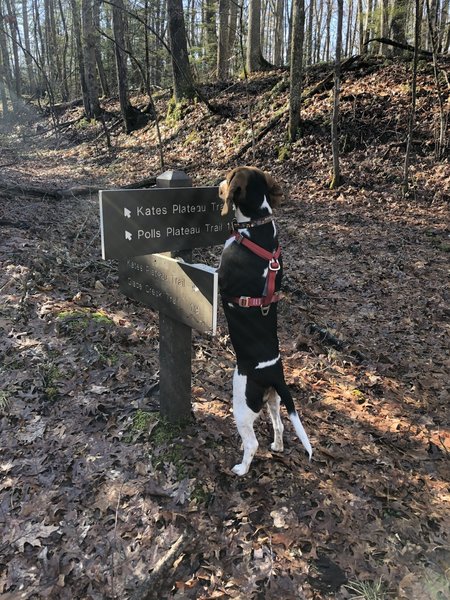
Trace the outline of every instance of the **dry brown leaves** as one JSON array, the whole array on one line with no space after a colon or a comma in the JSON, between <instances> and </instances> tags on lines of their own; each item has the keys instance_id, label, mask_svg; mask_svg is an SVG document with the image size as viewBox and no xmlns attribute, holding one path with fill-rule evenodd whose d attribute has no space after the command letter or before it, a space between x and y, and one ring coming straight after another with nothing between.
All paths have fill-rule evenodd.
<instances>
[{"instance_id":1,"label":"dry brown leaves","mask_svg":"<svg viewBox=\"0 0 450 600\"><path fill-rule=\"evenodd\" d=\"M283 164L276 159L284 134L282 127L271 132L257 150L258 164L272 171L290 189L290 198L278 216L286 267L286 300L280 307L280 331L287 376L316 450L309 464L287 423L285 454L271 455L269 421L263 416L259 424L260 449L248 476L238 480L229 471L240 451L230 406L233 359L223 321L214 340L194 335L193 386L194 423L182 430L169 430L157 420L155 391L158 378L158 320L152 311L130 303L118 293L116 266L100 262L96 197L51 203L43 199L0 199L1 217L11 225L1 226L0 327L1 379L0 592L3 598L93 599L150 597L187 599L268 598L302 599L351 598L353 593L346 583L381 581L390 598L438 600L449 596L449 535L448 324L448 163L435 164L428 154L415 161L416 199L400 200L398 190L402 148L390 144L401 140L405 102L404 70L394 65L382 75L349 74L343 104L348 150L342 157L346 183L336 194L326 190L330 158L325 122L331 100L325 93L305 106L306 132ZM4 176L29 177L57 188L103 180L115 186L155 174L154 134L151 126L128 137L116 136L116 156L108 156L99 142L45 152L45 165L30 147ZM230 105L235 120L209 116L197 105L166 147L169 165L190 170L197 182L210 183L222 174L218 166L249 138L243 85L216 90L216 102ZM256 77L253 83L261 118L283 104L285 97L270 93L279 76ZM423 149L432 138L432 92L420 107L430 117L421 130ZM197 253L196 260L217 261L218 248ZM178 129L163 125L166 138ZM375 130L394 131L389 140ZM79 141L86 132L72 132ZM422 73L424 87L431 76Z\"/></svg>"}]
</instances>

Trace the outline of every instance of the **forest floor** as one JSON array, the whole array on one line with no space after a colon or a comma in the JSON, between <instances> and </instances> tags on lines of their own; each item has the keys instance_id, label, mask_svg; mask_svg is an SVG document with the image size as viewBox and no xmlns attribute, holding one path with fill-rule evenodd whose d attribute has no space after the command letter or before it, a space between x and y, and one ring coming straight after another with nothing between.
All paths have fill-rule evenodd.
<instances>
[{"instance_id":1,"label":"forest floor","mask_svg":"<svg viewBox=\"0 0 450 600\"><path fill-rule=\"evenodd\" d=\"M128 598L320 600L330 598L441 600L450 598L449 341L450 157L437 162L433 155L437 105L430 65L421 64L410 197L400 195L409 101L409 66L371 62L345 74L342 92L343 185L332 193L328 188L331 159L329 132L331 101L329 90L313 96L304 106L303 137L291 147L285 145L286 115L255 147L236 159L237 151L251 140L249 104L258 128L265 125L287 103L286 74L280 71L203 89L213 104L227 109L227 115L213 115L200 103L188 108L181 122L160 120L166 168L184 169L198 186L214 184L235 164L254 164L271 172L289 194L277 217L284 254L286 299L280 304L280 336L287 378L315 451L310 463L286 420L284 454L270 453L271 429L265 415L258 423L259 450L248 475L239 479L229 471L241 453L230 404L233 355L222 315L215 338L193 333L193 422L184 428L169 427L158 416L158 314L127 299L118 290L117 263L101 261L97 190L125 185L160 174L154 122L127 136L114 128L109 149L100 126L82 120L80 107L59 114L59 136L53 134L50 119L29 109L22 122L0 127L0 471L0 594L3 599L87 599ZM29 189L71 190L91 185L92 194L52 197ZM195 252L196 258L217 266L220 247ZM323 74L317 69L308 74L307 85L314 85ZM156 107L165 116L168 97L161 94ZM117 103L104 103L116 115Z\"/></svg>"}]
</instances>

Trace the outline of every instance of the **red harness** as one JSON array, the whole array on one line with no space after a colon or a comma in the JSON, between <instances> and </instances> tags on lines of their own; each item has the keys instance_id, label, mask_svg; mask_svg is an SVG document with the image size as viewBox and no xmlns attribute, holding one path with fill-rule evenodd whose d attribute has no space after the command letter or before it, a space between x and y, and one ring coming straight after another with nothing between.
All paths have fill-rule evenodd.
<instances>
[{"instance_id":1,"label":"red harness","mask_svg":"<svg viewBox=\"0 0 450 600\"><path fill-rule=\"evenodd\" d=\"M279 262L279 258L281 254L281 248L279 245L274 252L270 252L248 239L238 232L233 232L231 236L234 236L237 243L242 245L261 258L268 261L268 269L266 289L266 294L261 297L255 297L243 296L227 298L232 302L237 304L241 307L269 307L270 304L279 301L282 297L282 292L275 292L275 288L276 276L281 267Z\"/></svg>"}]
</instances>

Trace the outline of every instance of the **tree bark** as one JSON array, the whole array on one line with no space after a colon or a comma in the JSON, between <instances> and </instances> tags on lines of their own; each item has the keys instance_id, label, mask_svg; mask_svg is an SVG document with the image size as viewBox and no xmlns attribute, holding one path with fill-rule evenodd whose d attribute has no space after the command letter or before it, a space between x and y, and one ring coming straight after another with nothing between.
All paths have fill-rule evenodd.
<instances>
[{"instance_id":1,"label":"tree bark","mask_svg":"<svg viewBox=\"0 0 450 600\"><path fill-rule=\"evenodd\" d=\"M204 36L203 47L205 54L205 61L208 71L212 71L216 67L217 61L217 45L216 22L216 8L213 0L205 0L204 13L204 21L203 25L204 29Z\"/></svg>"},{"instance_id":2,"label":"tree bark","mask_svg":"<svg viewBox=\"0 0 450 600\"><path fill-rule=\"evenodd\" d=\"M129 97L127 63L127 56L125 50L125 36L124 7L123 0L115 0L113 6L112 14L113 18L113 30L115 42L115 51L118 89L119 93L119 100L125 132L129 133L133 128L131 121L131 107Z\"/></svg>"},{"instance_id":3,"label":"tree bark","mask_svg":"<svg viewBox=\"0 0 450 600\"><path fill-rule=\"evenodd\" d=\"M9 114L9 108L7 90L13 90L12 81L12 77L7 38L2 28L0 26L0 80L3 115L4 119ZM3 23L4 17L2 9L2 4L0 0L0 23ZM10 95L11 104L13 100Z\"/></svg>"},{"instance_id":4,"label":"tree bark","mask_svg":"<svg viewBox=\"0 0 450 600\"><path fill-rule=\"evenodd\" d=\"M109 97L110 95L110 90L108 81L103 61L99 36L98 31L100 28L100 0L94 0L93 9L93 17L95 32L96 43L95 44L95 59L99 77L102 90L104 96Z\"/></svg>"},{"instance_id":5,"label":"tree bark","mask_svg":"<svg viewBox=\"0 0 450 600\"><path fill-rule=\"evenodd\" d=\"M180 102L184 100L192 100L196 95L188 56L186 31L183 10L182 0L168 0L167 3L169 40L170 44L173 76L174 94L176 102Z\"/></svg>"},{"instance_id":6,"label":"tree bark","mask_svg":"<svg viewBox=\"0 0 450 600\"><path fill-rule=\"evenodd\" d=\"M229 73L229 59L230 55L229 40L230 14L230 0L219 0L219 23L218 40L217 63L217 76L219 80L223 80L227 78Z\"/></svg>"},{"instance_id":7,"label":"tree bark","mask_svg":"<svg viewBox=\"0 0 450 600\"><path fill-rule=\"evenodd\" d=\"M408 122L407 141L404 164L403 189L403 194L407 195L409 191L409 174L411 158L412 139L414 130L414 126L416 115L417 83L417 77L418 59L419 53L418 49L420 37L421 13L422 6L421 4L421 0L415 0L415 47L413 61L413 72L411 86L411 102L410 113Z\"/></svg>"},{"instance_id":8,"label":"tree bark","mask_svg":"<svg viewBox=\"0 0 450 600\"><path fill-rule=\"evenodd\" d=\"M325 61L328 62L330 61L331 43L331 26L333 7L333 0L328 0L327 3L326 29L326 34L325 57Z\"/></svg>"},{"instance_id":9,"label":"tree bark","mask_svg":"<svg viewBox=\"0 0 450 600\"><path fill-rule=\"evenodd\" d=\"M264 65L261 48L261 0L249 0L248 27L247 49L246 64L247 71L250 73L262 70Z\"/></svg>"},{"instance_id":10,"label":"tree bark","mask_svg":"<svg viewBox=\"0 0 450 600\"><path fill-rule=\"evenodd\" d=\"M407 44L406 33L406 27L408 7L408 0L394 0L393 13L391 23L391 28L392 38L394 42L405 45ZM399 47L393 47L397 50L397 55Z\"/></svg>"},{"instance_id":11,"label":"tree bark","mask_svg":"<svg viewBox=\"0 0 450 600\"><path fill-rule=\"evenodd\" d=\"M303 73L303 51L304 41L305 9L304 0L294 0L293 5L291 36L290 78L289 113L289 129L288 133L290 142L294 142L297 136L300 121L300 115Z\"/></svg>"},{"instance_id":12,"label":"tree bark","mask_svg":"<svg viewBox=\"0 0 450 600\"><path fill-rule=\"evenodd\" d=\"M275 13L275 20L274 43L274 63L277 67L283 65L284 61L284 22L285 0L276 0Z\"/></svg>"},{"instance_id":13,"label":"tree bark","mask_svg":"<svg viewBox=\"0 0 450 600\"><path fill-rule=\"evenodd\" d=\"M343 0L337 0L338 10L338 17L336 37L335 81L334 86L333 104L332 127L332 136L333 170L332 180L330 184L330 189L334 189L340 185L341 178L340 167L339 144L339 112L340 90L341 66L342 35L343 15Z\"/></svg>"},{"instance_id":14,"label":"tree bark","mask_svg":"<svg viewBox=\"0 0 450 600\"><path fill-rule=\"evenodd\" d=\"M448 52L450 37L450 27L449 14L450 0L443 0L439 30L438 39L438 43L437 52L439 53L443 52L444 53Z\"/></svg>"},{"instance_id":15,"label":"tree bark","mask_svg":"<svg viewBox=\"0 0 450 600\"><path fill-rule=\"evenodd\" d=\"M238 26L238 5L236 0L230 0L230 15L229 26L228 45L230 56L230 58L233 54L233 50L235 45L236 37Z\"/></svg>"},{"instance_id":16,"label":"tree bark","mask_svg":"<svg viewBox=\"0 0 450 600\"><path fill-rule=\"evenodd\" d=\"M69 35L67 27L66 19L63 6L61 0L58 0L58 4L61 21L63 27L64 37L64 43L62 51L61 62L61 78L62 76L61 85L61 98L63 102L69 101L70 93L69 94L68 79L67 56L69 45Z\"/></svg>"},{"instance_id":17,"label":"tree bark","mask_svg":"<svg viewBox=\"0 0 450 600\"><path fill-rule=\"evenodd\" d=\"M27 70L28 82L28 90L31 96L35 93L36 82L33 70L31 55L31 48L29 27L28 8L27 4L27 0L22 0L22 16L23 30L24 44L26 51L24 54L25 58L25 62Z\"/></svg>"},{"instance_id":18,"label":"tree bark","mask_svg":"<svg viewBox=\"0 0 450 600\"><path fill-rule=\"evenodd\" d=\"M87 97L87 106L85 105L86 115L88 119L97 118L101 112L98 89L96 69L95 50L95 38L92 0L82 0L82 18L83 32L84 62L85 78Z\"/></svg>"},{"instance_id":19,"label":"tree bark","mask_svg":"<svg viewBox=\"0 0 450 600\"><path fill-rule=\"evenodd\" d=\"M308 66L312 64L313 56L313 36L314 20L315 2L314 0L310 0L309 4L308 13L308 17L307 40L307 44L306 63Z\"/></svg>"},{"instance_id":20,"label":"tree bark","mask_svg":"<svg viewBox=\"0 0 450 600\"><path fill-rule=\"evenodd\" d=\"M443 97L439 75L439 69L437 59L437 49L438 39L435 28L435 19L433 19L433 13L431 10L429 0L426 0L426 8L429 30L430 30L429 35L433 56L433 70L439 106L439 134L435 142L435 155L438 160L442 158L443 156L446 143L445 139L446 127L446 118Z\"/></svg>"},{"instance_id":21,"label":"tree bark","mask_svg":"<svg viewBox=\"0 0 450 600\"><path fill-rule=\"evenodd\" d=\"M8 21L12 45L13 58L14 88L16 97L20 97L22 93L21 74L18 46L18 35L17 17L14 4L12 4L11 0L6 0L6 6L8 13Z\"/></svg>"}]
</instances>

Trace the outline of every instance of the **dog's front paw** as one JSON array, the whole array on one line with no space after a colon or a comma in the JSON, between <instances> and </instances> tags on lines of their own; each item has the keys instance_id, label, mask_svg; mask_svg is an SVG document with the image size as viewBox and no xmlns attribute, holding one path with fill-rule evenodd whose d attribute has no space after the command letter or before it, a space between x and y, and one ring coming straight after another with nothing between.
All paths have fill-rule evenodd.
<instances>
[{"instance_id":1,"label":"dog's front paw","mask_svg":"<svg viewBox=\"0 0 450 600\"><path fill-rule=\"evenodd\" d=\"M279 452L279 453L283 452L284 448L283 442L274 442L272 443L271 443L270 447L273 452Z\"/></svg>"},{"instance_id":2,"label":"dog's front paw","mask_svg":"<svg viewBox=\"0 0 450 600\"><path fill-rule=\"evenodd\" d=\"M248 472L249 468L247 467L243 464L243 463L235 465L232 469L232 472L237 475L239 476L243 476L244 475Z\"/></svg>"}]
</instances>

